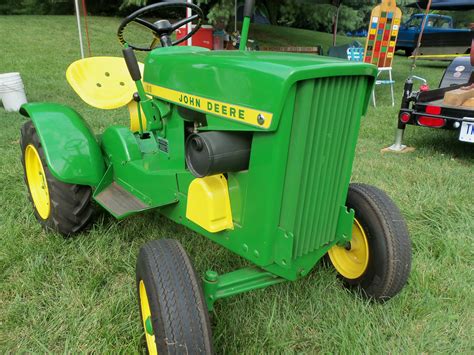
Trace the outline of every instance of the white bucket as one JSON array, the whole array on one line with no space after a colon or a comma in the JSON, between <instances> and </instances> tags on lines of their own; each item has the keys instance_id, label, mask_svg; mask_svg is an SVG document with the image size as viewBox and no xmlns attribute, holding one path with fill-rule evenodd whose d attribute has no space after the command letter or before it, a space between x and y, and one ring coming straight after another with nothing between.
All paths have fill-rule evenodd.
<instances>
[{"instance_id":1,"label":"white bucket","mask_svg":"<svg viewBox=\"0 0 474 355\"><path fill-rule=\"evenodd\" d=\"M24 87L20 74L16 72L12 73L8 73L0 74L0 98L6 111L9 112L14 111L18 112L22 104L27 103Z\"/></svg>"}]
</instances>

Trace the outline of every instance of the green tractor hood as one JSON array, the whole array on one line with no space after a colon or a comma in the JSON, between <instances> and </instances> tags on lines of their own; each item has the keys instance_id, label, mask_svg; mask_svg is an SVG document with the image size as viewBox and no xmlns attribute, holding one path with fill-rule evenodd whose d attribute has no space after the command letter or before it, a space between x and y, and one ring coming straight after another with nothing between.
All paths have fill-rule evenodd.
<instances>
[{"instance_id":1,"label":"green tractor hood","mask_svg":"<svg viewBox=\"0 0 474 355\"><path fill-rule=\"evenodd\" d=\"M251 109L250 111L262 112L273 117L268 126L262 125L258 128L272 130L276 129L285 98L292 86L299 81L324 77L339 76L368 76L373 83L377 71L376 67L369 64L351 62L344 60L307 54L251 51L211 51L198 47L167 47L154 50L147 56L144 75L145 90L152 95L185 107L192 108L211 115L216 107L216 102ZM206 105L201 104L198 99L206 100ZM217 106L217 111L229 108ZM368 99L370 93L363 93ZM211 104L205 99L211 99ZM196 106L197 101L201 106Z\"/></svg>"}]
</instances>

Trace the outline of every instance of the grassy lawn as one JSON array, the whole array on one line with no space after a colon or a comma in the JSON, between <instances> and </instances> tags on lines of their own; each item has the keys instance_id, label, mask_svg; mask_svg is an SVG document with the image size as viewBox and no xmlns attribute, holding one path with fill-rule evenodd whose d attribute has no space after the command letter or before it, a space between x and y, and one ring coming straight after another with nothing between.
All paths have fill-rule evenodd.
<instances>
[{"instance_id":1,"label":"grassy lawn","mask_svg":"<svg viewBox=\"0 0 474 355\"><path fill-rule=\"evenodd\" d=\"M318 45L322 46L325 55L332 44L333 37L332 34L300 29L296 29L287 27L279 27L263 25L252 25L249 36L256 39L260 43L265 46L283 46L287 45L302 46L314 46ZM355 39L364 44L364 39L339 36L337 39L337 45L353 42Z\"/></svg>"},{"instance_id":2,"label":"grassy lawn","mask_svg":"<svg viewBox=\"0 0 474 355\"><path fill-rule=\"evenodd\" d=\"M386 304L372 304L344 289L332 268L319 264L308 277L293 283L286 283L219 301L212 316L213 336L216 353L405 353L473 353L474 218L473 169L474 145L459 143L455 133L408 127L404 142L417 148L415 152L402 155L380 154L380 149L392 143L403 83L411 67L405 57L397 56L394 65L396 108L389 107L389 88L377 88L378 108L370 107L362 125L352 180L373 184L385 190L396 202L407 219L413 243L413 269L407 286L401 294ZM246 263L196 234L153 213L132 217L119 222L100 211L90 232L65 240L58 235L44 232L36 221L29 203L20 162L19 129L26 119L15 113L5 113L0 107L0 259L1 281L0 352L89 352L130 353L143 352L142 335L135 292L134 268L139 247L149 240L166 237L178 238L193 258L197 270L202 274L209 267L225 272L236 268ZM125 110L101 111L89 107L78 98L66 82L65 71L68 65L80 56L74 17L33 17L0 17L1 43L0 72L20 71L25 82L29 101L47 101L67 104L78 110L98 133L113 123L127 123ZM262 43L272 45L308 45L322 43L326 52L331 36L307 31L257 27L254 37ZM120 19L91 17L90 28L93 55L120 55L120 47L115 34ZM444 69L444 64L419 63L416 73L428 79L430 85L436 88Z\"/></svg>"}]
</instances>

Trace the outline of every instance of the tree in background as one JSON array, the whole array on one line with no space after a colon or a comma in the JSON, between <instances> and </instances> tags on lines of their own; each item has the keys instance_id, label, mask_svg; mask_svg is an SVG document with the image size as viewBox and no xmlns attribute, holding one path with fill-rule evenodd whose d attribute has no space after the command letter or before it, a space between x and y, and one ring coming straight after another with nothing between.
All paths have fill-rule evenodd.
<instances>
[{"instance_id":1,"label":"tree in background","mask_svg":"<svg viewBox=\"0 0 474 355\"><path fill-rule=\"evenodd\" d=\"M0 2L0 14L11 15L38 14L63 14L72 13L74 10L74 2L65 0L4 0Z\"/></svg>"},{"instance_id":2,"label":"tree in background","mask_svg":"<svg viewBox=\"0 0 474 355\"><path fill-rule=\"evenodd\" d=\"M355 30L365 26L368 20L371 10L378 1L376 0L313 0L284 0L281 9L281 14L278 21L281 25L303 28L327 32L332 32L337 24L338 31L345 32Z\"/></svg>"},{"instance_id":3,"label":"tree in background","mask_svg":"<svg viewBox=\"0 0 474 355\"><path fill-rule=\"evenodd\" d=\"M74 0L2 0L0 3L0 14L11 15L58 15L73 14L75 10ZM88 12L95 15L113 16L122 15L125 13L120 9L125 0L86 0L87 8Z\"/></svg>"},{"instance_id":4,"label":"tree in background","mask_svg":"<svg viewBox=\"0 0 474 355\"><path fill-rule=\"evenodd\" d=\"M445 12L445 14L453 17L454 25L455 27L470 28L472 23L474 23L474 10L470 10L472 11L455 11Z\"/></svg>"},{"instance_id":5,"label":"tree in background","mask_svg":"<svg viewBox=\"0 0 474 355\"><path fill-rule=\"evenodd\" d=\"M381 0L256 0L256 4L263 10L271 24L328 32L333 32L334 28L343 33L360 29L367 26L371 10ZM0 14L74 14L74 0L1 0L0 5ZM162 0L86 0L88 12L94 15L115 16L122 16L142 6L160 1ZM234 0L194 0L194 2L201 6L211 24L226 24L234 18ZM472 20L474 11L459 11L447 13L455 19L456 26L467 27ZM403 20L409 18L411 14L421 12L415 8L403 8ZM400 7L416 0L396 0ZM241 6L245 0L237 0ZM440 11L432 11L436 13Z\"/></svg>"},{"instance_id":6,"label":"tree in background","mask_svg":"<svg viewBox=\"0 0 474 355\"><path fill-rule=\"evenodd\" d=\"M256 0L256 5L264 8L269 20L271 24L275 25L279 24L282 25L328 32L333 32L336 18L337 20L337 28L342 32L352 31L364 27L369 17L371 10L379 0ZM205 5L209 9L207 16L210 23L214 24L220 21L224 21L228 23L234 15L234 10L235 0L194 0L199 5ZM130 5L141 6L156 2L152 0L123 0L122 8ZM245 0L237 0L239 4L243 4ZM412 1L410 0L399 0L402 1Z\"/></svg>"}]
</instances>

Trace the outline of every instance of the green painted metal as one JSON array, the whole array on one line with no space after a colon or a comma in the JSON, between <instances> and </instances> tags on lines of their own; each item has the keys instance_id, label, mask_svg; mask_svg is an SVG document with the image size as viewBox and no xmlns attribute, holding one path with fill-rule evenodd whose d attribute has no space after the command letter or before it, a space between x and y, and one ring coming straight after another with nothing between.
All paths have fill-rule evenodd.
<instances>
[{"instance_id":1,"label":"green painted metal","mask_svg":"<svg viewBox=\"0 0 474 355\"><path fill-rule=\"evenodd\" d=\"M219 276L217 272L210 270L207 271L204 279L203 287L209 312L212 311L214 303L219 299L228 297L252 290L262 288L280 283L286 281L286 280L271 273L258 268L250 267L241 269Z\"/></svg>"},{"instance_id":2,"label":"green painted metal","mask_svg":"<svg viewBox=\"0 0 474 355\"><path fill-rule=\"evenodd\" d=\"M116 126L110 126L104 133L101 140L102 148L106 155L108 166L107 173L99 186L94 192L94 198L113 182L118 184L152 208L163 206L177 202L177 195L176 168L184 169L184 148L176 149L177 155L172 158L166 153L160 150L158 140L165 138L159 137L153 131L147 131L142 135L138 133L134 134L126 127ZM178 145L173 143L184 140L183 121L175 118L169 125L175 134L175 140L168 145L173 148ZM124 218L130 214L126 214L115 217ZM101 204L106 209L107 205ZM179 129L181 134L176 133Z\"/></svg>"},{"instance_id":3,"label":"green painted metal","mask_svg":"<svg viewBox=\"0 0 474 355\"><path fill-rule=\"evenodd\" d=\"M368 87L367 77L348 77L325 78L300 82L297 86L293 123L291 130L290 144L279 225L284 231L290 231L295 235L293 257L297 258L322 247L336 238L336 229L339 221L340 207L344 206L352 168L352 163L356 144L360 121L364 101L355 97ZM302 156L315 157L312 159L298 159Z\"/></svg>"},{"instance_id":4,"label":"green painted metal","mask_svg":"<svg viewBox=\"0 0 474 355\"><path fill-rule=\"evenodd\" d=\"M357 65L330 59L315 59L309 56L266 53L255 54L233 52L228 54L189 49L163 48L152 52L146 60L145 80L151 84L180 90L189 93L256 109L260 107L274 113L273 122L268 130L206 114L206 123L195 125L180 115L177 104L154 98L153 105L160 111L159 120L162 128L146 131L144 135L132 134L126 127L109 127L103 135L102 148L107 154L113 180L143 201L178 223L182 224L252 262L261 269L288 280L295 280L307 274L332 245L350 240L353 213L347 211L344 205L348 188L361 116L365 111L376 71L371 65ZM234 225L234 229L215 233L208 232L186 218L187 193L189 185L194 178L186 168L184 156L185 130L244 130L253 132L252 149L248 171L227 174ZM225 93L230 87L226 80L217 81L217 77L231 79L229 70L239 64L239 76L232 74L233 84L240 90L247 89L247 94L231 95ZM219 77L211 73L223 73ZM264 90L266 85L273 90ZM165 141L166 149L161 148Z\"/></svg>"},{"instance_id":5,"label":"green painted metal","mask_svg":"<svg viewBox=\"0 0 474 355\"><path fill-rule=\"evenodd\" d=\"M96 187L93 195L97 195L107 188L110 185L114 182L114 170L112 166L113 165L108 165L108 167L104 175L99 183ZM107 209L106 207L103 208Z\"/></svg>"},{"instance_id":6,"label":"green painted metal","mask_svg":"<svg viewBox=\"0 0 474 355\"><path fill-rule=\"evenodd\" d=\"M239 50L241 51L245 51L246 49L248 38L249 29L250 25L250 18L246 16L243 21L241 37L239 46Z\"/></svg>"},{"instance_id":7,"label":"green painted metal","mask_svg":"<svg viewBox=\"0 0 474 355\"><path fill-rule=\"evenodd\" d=\"M101 150L90 128L80 115L71 108L63 105L51 103L29 103L22 106L20 111L23 115L31 118L39 136L45 155L48 167L54 177L66 183L97 186L105 173L105 165Z\"/></svg>"},{"instance_id":8,"label":"green painted metal","mask_svg":"<svg viewBox=\"0 0 474 355\"><path fill-rule=\"evenodd\" d=\"M142 106L147 119L147 125L134 135L127 127L111 126L102 134L101 145L106 165L94 182L94 198L114 182L151 208L156 208L160 213L210 239L253 263L255 267L235 271L224 275L208 272L203 283L209 309L217 299L288 280L295 280L308 274L317 262L333 245L346 243L351 237L354 211L348 211L345 205L361 117L365 113L377 70L372 65L302 54L236 51L210 51L197 47L165 47L152 50L145 60L144 87L138 84ZM240 172L227 172L227 177L234 228L215 233L209 232L186 218L188 188L194 178L185 164L185 139L190 133L209 130L244 131L253 135L248 169ZM224 118L213 111L178 103L158 90L150 97L152 86L173 90L175 95L186 94L244 108L252 112L265 112L273 115L270 126L265 127L234 119ZM62 141L55 149L62 150L70 141ZM133 209L119 217L137 212Z\"/></svg>"},{"instance_id":9,"label":"green painted metal","mask_svg":"<svg viewBox=\"0 0 474 355\"><path fill-rule=\"evenodd\" d=\"M153 101L148 97L144 89L143 84L141 80L135 81L137 89L138 94L140 98L139 104L145 116L147 124L147 128L162 129L161 120L161 113L157 106L153 105ZM138 110L139 128L139 133L141 137L144 133L144 127L142 114L141 110Z\"/></svg>"},{"instance_id":10,"label":"green painted metal","mask_svg":"<svg viewBox=\"0 0 474 355\"><path fill-rule=\"evenodd\" d=\"M355 212L353 209L348 210L345 205L340 207L336 232L336 238L338 245L344 245L351 240L352 228L353 228Z\"/></svg>"},{"instance_id":11,"label":"green painted metal","mask_svg":"<svg viewBox=\"0 0 474 355\"><path fill-rule=\"evenodd\" d=\"M144 82L175 90L188 94L201 96L223 102L273 113L274 117L268 130L272 131L277 130L286 99L294 85L298 82L320 78L363 76L369 78L368 86L370 86L376 73L376 67L370 64L350 62L343 60L306 54L298 54L252 51L217 51L197 50L193 47L166 47L152 51L145 60ZM250 130L255 131L256 129L238 121L225 119L207 114L209 129L224 130ZM359 95L368 100L365 89ZM198 108L194 107L196 111L204 112ZM264 127L258 130L265 131Z\"/></svg>"},{"instance_id":12,"label":"green painted metal","mask_svg":"<svg viewBox=\"0 0 474 355\"><path fill-rule=\"evenodd\" d=\"M150 335L152 335L154 334L153 329L151 318L151 316L149 316L145 321L145 328L146 332Z\"/></svg>"}]
</instances>

